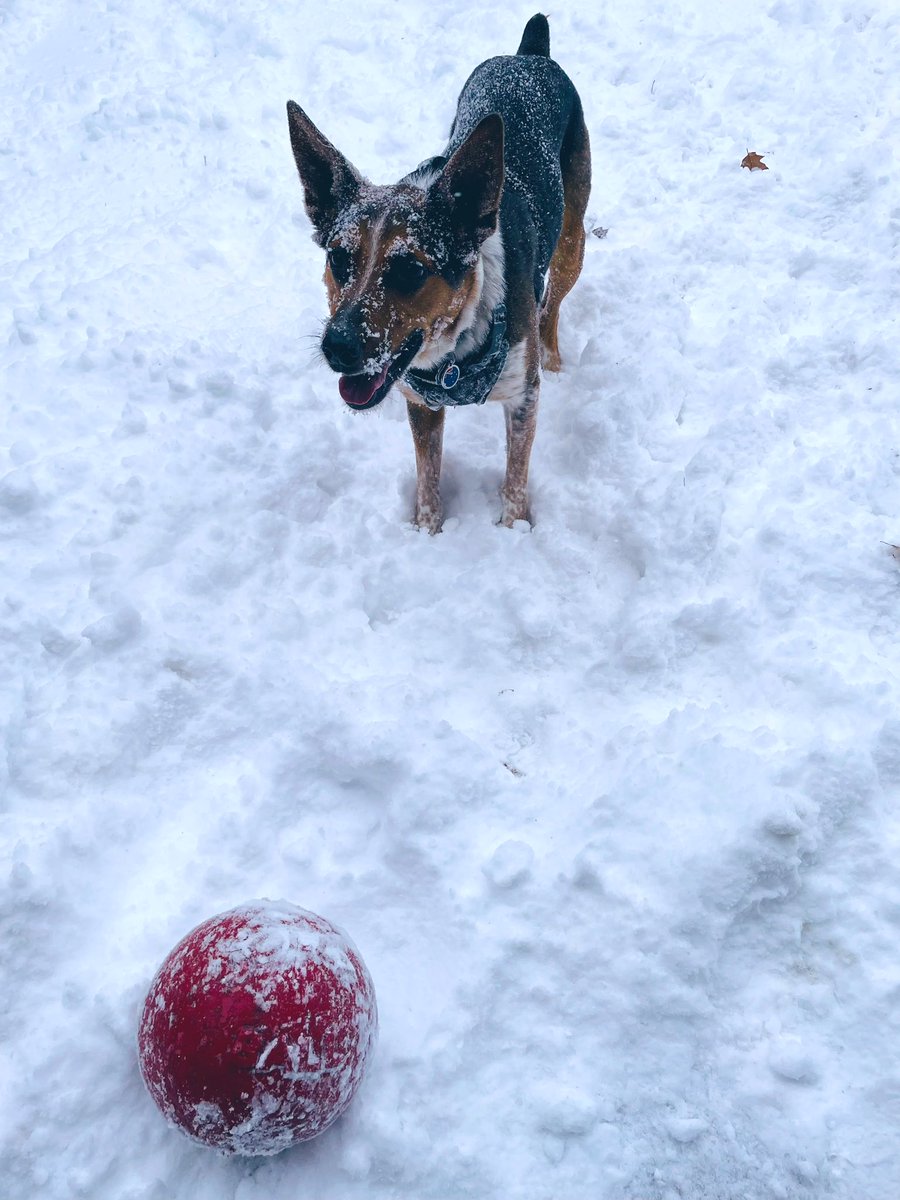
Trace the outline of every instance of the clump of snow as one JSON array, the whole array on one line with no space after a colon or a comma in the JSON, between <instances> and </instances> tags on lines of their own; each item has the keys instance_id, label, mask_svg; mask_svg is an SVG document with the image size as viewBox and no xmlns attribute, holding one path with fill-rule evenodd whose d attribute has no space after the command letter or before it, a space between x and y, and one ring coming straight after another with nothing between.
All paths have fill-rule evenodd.
<instances>
[{"instance_id":1,"label":"clump of snow","mask_svg":"<svg viewBox=\"0 0 900 1200\"><path fill-rule=\"evenodd\" d=\"M121 601L112 612L106 614L90 624L82 630L82 635L89 640L95 649L106 651L117 649L134 638L140 631L142 623L140 613L132 606Z\"/></svg>"},{"instance_id":2,"label":"clump of snow","mask_svg":"<svg viewBox=\"0 0 900 1200\"><path fill-rule=\"evenodd\" d=\"M39 502L39 493L33 479L27 469L19 469L10 472L0 480L0 509L4 509L10 514L23 514L32 509Z\"/></svg>"},{"instance_id":3,"label":"clump of snow","mask_svg":"<svg viewBox=\"0 0 900 1200\"><path fill-rule=\"evenodd\" d=\"M534 852L530 845L517 839L509 839L496 848L483 867L484 873L494 886L499 889L511 888L523 882L529 877L534 859Z\"/></svg>"}]
</instances>

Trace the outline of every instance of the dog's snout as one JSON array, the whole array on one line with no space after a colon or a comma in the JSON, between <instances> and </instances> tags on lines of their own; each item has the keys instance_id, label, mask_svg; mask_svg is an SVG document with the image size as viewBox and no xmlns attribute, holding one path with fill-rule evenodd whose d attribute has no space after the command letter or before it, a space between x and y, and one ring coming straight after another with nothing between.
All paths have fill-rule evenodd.
<instances>
[{"instance_id":1,"label":"dog's snout","mask_svg":"<svg viewBox=\"0 0 900 1200\"><path fill-rule=\"evenodd\" d=\"M331 323L326 330L321 343L323 354L332 370L347 374L361 373L363 366L363 348L361 338L344 324Z\"/></svg>"}]
</instances>

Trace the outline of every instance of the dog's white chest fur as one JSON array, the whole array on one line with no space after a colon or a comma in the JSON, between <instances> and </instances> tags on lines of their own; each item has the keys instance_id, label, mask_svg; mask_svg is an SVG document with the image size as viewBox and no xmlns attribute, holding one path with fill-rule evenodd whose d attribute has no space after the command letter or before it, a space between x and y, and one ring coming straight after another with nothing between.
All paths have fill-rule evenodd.
<instances>
[{"instance_id":1,"label":"dog's white chest fur","mask_svg":"<svg viewBox=\"0 0 900 1200\"><path fill-rule=\"evenodd\" d=\"M519 408L525 397L526 356L526 342L522 341L509 350L504 368L488 399L492 401L498 401L507 407Z\"/></svg>"}]
</instances>

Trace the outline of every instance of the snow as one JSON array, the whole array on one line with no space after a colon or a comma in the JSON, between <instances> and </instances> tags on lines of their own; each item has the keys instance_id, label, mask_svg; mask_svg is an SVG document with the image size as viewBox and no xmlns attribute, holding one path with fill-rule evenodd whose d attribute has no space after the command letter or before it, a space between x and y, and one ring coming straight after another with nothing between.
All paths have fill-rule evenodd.
<instances>
[{"instance_id":1,"label":"snow","mask_svg":"<svg viewBox=\"0 0 900 1200\"><path fill-rule=\"evenodd\" d=\"M593 144L594 182L585 273L562 309L563 374L545 379L532 471L534 527L498 528L503 425L495 405L447 418L444 533L434 539L412 529L413 452L399 395L369 417L349 413L314 349L324 309L321 252L310 239L283 108L291 96L366 176L387 183L444 146L459 88L479 60L514 50L531 10L398 0L328 5L113 0L103 7L10 2L0 14L4 409L0 439L0 786L3 840L2 1158L5 1196L47 1200L398 1200L738 1200L896 1200L899 1188L900 728L897 622L900 465L897 416L900 207L895 193L900 15L890 2L638 3L601 12L565 1L551 13L551 48L580 91ZM375 979L382 1031L366 1082L348 1114L317 1140L269 1159L224 1159L171 1131L141 1084L134 1046L139 1013L156 968L189 928L255 896L282 896L346 928ZM740 169L748 149L765 155L768 172Z\"/></svg>"}]
</instances>

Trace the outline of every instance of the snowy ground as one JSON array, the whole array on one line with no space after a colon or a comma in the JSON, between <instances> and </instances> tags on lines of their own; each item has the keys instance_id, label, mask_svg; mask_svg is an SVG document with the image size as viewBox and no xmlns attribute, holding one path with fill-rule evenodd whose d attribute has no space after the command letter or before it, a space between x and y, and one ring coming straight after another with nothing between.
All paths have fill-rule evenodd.
<instances>
[{"instance_id":1,"label":"snowy ground","mask_svg":"<svg viewBox=\"0 0 900 1200\"><path fill-rule=\"evenodd\" d=\"M2 797L2 1192L12 1200L682 1200L895 1200L900 1192L900 677L897 564L886 544L900 541L899 11L894 0L673 1L594 6L563 1L551 11L552 48L581 91L593 142L595 177L586 271L563 310L564 374L546 381L533 466L534 530L498 528L502 419L491 407L448 417L445 532L433 539L410 527L414 456L399 395L370 417L350 414L313 350L325 300L289 146L283 102L294 97L367 175L386 183L442 147L460 84L479 59L514 50L531 8L469 3L108 0L106 5L7 0L0 7L2 418L0 422L0 793ZM349 1115L317 1141L267 1160L220 1159L166 1127L140 1082L135 1055L136 1018L153 973L174 942L203 918L258 896L288 899L344 925L364 955L378 990L382 1032L370 1076ZM740 169L747 149L766 154L767 173Z\"/></svg>"}]
</instances>

